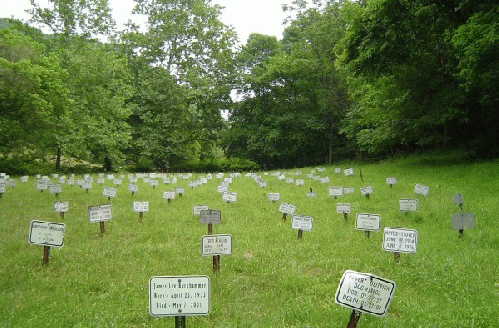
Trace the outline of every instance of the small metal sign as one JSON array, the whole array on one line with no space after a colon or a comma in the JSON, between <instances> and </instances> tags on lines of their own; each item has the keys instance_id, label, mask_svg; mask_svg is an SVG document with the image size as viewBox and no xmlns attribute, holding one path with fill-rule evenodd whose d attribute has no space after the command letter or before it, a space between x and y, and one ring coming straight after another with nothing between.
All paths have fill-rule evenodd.
<instances>
[{"instance_id":1,"label":"small metal sign","mask_svg":"<svg viewBox=\"0 0 499 328\"><path fill-rule=\"evenodd\" d=\"M36 189L40 191L47 190L49 185L49 183L45 180L37 180L36 183Z\"/></svg>"},{"instance_id":2,"label":"small metal sign","mask_svg":"<svg viewBox=\"0 0 499 328\"><path fill-rule=\"evenodd\" d=\"M280 193L268 193L267 195L267 199L270 201L275 202L280 200Z\"/></svg>"},{"instance_id":3,"label":"small metal sign","mask_svg":"<svg viewBox=\"0 0 499 328\"><path fill-rule=\"evenodd\" d=\"M114 198L116 196L117 190L116 188L104 187L103 186L102 195L103 196L109 198Z\"/></svg>"},{"instance_id":4,"label":"small metal sign","mask_svg":"<svg viewBox=\"0 0 499 328\"><path fill-rule=\"evenodd\" d=\"M343 187L339 186L330 186L328 189L328 195L334 197L342 196L343 194Z\"/></svg>"},{"instance_id":5,"label":"small metal sign","mask_svg":"<svg viewBox=\"0 0 499 328\"><path fill-rule=\"evenodd\" d=\"M150 315L155 317L168 316L195 316L208 315L211 303L211 295L210 280L208 276L156 276L149 279L149 311Z\"/></svg>"},{"instance_id":6,"label":"small metal sign","mask_svg":"<svg viewBox=\"0 0 499 328\"><path fill-rule=\"evenodd\" d=\"M454 230L473 229L474 227L474 213L459 213L457 214L453 214L451 218L452 225L452 229Z\"/></svg>"},{"instance_id":7,"label":"small metal sign","mask_svg":"<svg viewBox=\"0 0 499 328\"><path fill-rule=\"evenodd\" d=\"M200 216L200 212L203 210L207 210L210 208L206 205L194 205L192 209L193 211L193 215L198 216Z\"/></svg>"},{"instance_id":8,"label":"small metal sign","mask_svg":"<svg viewBox=\"0 0 499 328\"><path fill-rule=\"evenodd\" d=\"M402 212L416 212L418 211L419 203L418 199L399 199L399 211Z\"/></svg>"},{"instance_id":9,"label":"small metal sign","mask_svg":"<svg viewBox=\"0 0 499 328\"><path fill-rule=\"evenodd\" d=\"M278 212L291 215L294 214L295 210L295 205L289 204L281 201Z\"/></svg>"},{"instance_id":10,"label":"small metal sign","mask_svg":"<svg viewBox=\"0 0 499 328\"><path fill-rule=\"evenodd\" d=\"M335 303L341 306L377 316L384 316L387 310L396 286L395 282L384 278L378 277L369 273L363 273L347 270L344 273L340 281L335 297Z\"/></svg>"},{"instance_id":11,"label":"small metal sign","mask_svg":"<svg viewBox=\"0 0 499 328\"><path fill-rule=\"evenodd\" d=\"M210 210L201 210L200 212L200 216L199 223L206 224L220 224L221 222L221 212L218 210L214 210L208 209Z\"/></svg>"},{"instance_id":12,"label":"small metal sign","mask_svg":"<svg viewBox=\"0 0 499 328\"><path fill-rule=\"evenodd\" d=\"M50 194L57 194L62 193L62 185L60 184L49 184L48 189Z\"/></svg>"},{"instance_id":13,"label":"small metal sign","mask_svg":"<svg viewBox=\"0 0 499 328\"><path fill-rule=\"evenodd\" d=\"M174 199L175 197L175 191L164 191L163 194L163 199Z\"/></svg>"},{"instance_id":14,"label":"small metal sign","mask_svg":"<svg viewBox=\"0 0 499 328\"><path fill-rule=\"evenodd\" d=\"M344 170L344 175L347 176L353 176L354 174L354 172L353 168L349 168Z\"/></svg>"},{"instance_id":15,"label":"small metal sign","mask_svg":"<svg viewBox=\"0 0 499 328\"><path fill-rule=\"evenodd\" d=\"M311 199L315 199L317 196L318 195L314 192L307 192L306 197Z\"/></svg>"},{"instance_id":16,"label":"small metal sign","mask_svg":"<svg viewBox=\"0 0 499 328\"><path fill-rule=\"evenodd\" d=\"M345 213L349 214L351 210L351 206L350 203L337 203L336 206L336 213L340 213L338 214Z\"/></svg>"},{"instance_id":17,"label":"small metal sign","mask_svg":"<svg viewBox=\"0 0 499 328\"><path fill-rule=\"evenodd\" d=\"M292 226L291 224L292 229L306 231L311 231L313 223L313 218L309 216L297 215L293 215L292 218Z\"/></svg>"},{"instance_id":18,"label":"small metal sign","mask_svg":"<svg viewBox=\"0 0 499 328\"><path fill-rule=\"evenodd\" d=\"M295 182L296 186L303 186L304 184L304 179L296 179Z\"/></svg>"},{"instance_id":19,"label":"small metal sign","mask_svg":"<svg viewBox=\"0 0 499 328\"><path fill-rule=\"evenodd\" d=\"M228 203L233 203L237 201L237 193L233 192L226 192L222 193L222 200Z\"/></svg>"},{"instance_id":20,"label":"small metal sign","mask_svg":"<svg viewBox=\"0 0 499 328\"><path fill-rule=\"evenodd\" d=\"M367 187L360 188L360 194L364 196L369 195L373 193L373 190L371 186L365 186Z\"/></svg>"},{"instance_id":21,"label":"small metal sign","mask_svg":"<svg viewBox=\"0 0 499 328\"><path fill-rule=\"evenodd\" d=\"M393 185L397 183L397 179L395 178L386 178L386 184L391 185Z\"/></svg>"},{"instance_id":22,"label":"small metal sign","mask_svg":"<svg viewBox=\"0 0 499 328\"><path fill-rule=\"evenodd\" d=\"M206 235L202 237L202 255L205 256L226 255L230 255L232 252L232 235L228 234L220 234L216 235Z\"/></svg>"},{"instance_id":23,"label":"small metal sign","mask_svg":"<svg viewBox=\"0 0 499 328\"><path fill-rule=\"evenodd\" d=\"M185 191L183 187L175 187L175 193L181 195L182 193L183 195Z\"/></svg>"},{"instance_id":24,"label":"small metal sign","mask_svg":"<svg viewBox=\"0 0 499 328\"><path fill-rule=\"evenodd\" d=\"M67 202L54 202L53 207L55 212L58 213L63 213L68 212L68 210L69 206Z\"/></svg>"},{"instance_id":25,"label":"small metal sign","mask_svg":"<svg viewBox=\"0 0 499 328\"><path fill-rule=\"evenodd\" d=\"M33 220L30 222L29 239L29 243L34 244L52 247L62 247L64 242L65 225L62 223L54 223L42 221Z\"/></svg>"},{"instance_id":26,"label":"small metal sign","mask_svg":"<svg viewBox=\"0 0 499 328\"><path fill-rule=\"evenodd\" d=\"M425 196L428 196L429 192L429 186L426 186L418 183L416 184L415 185L414 192L417 194L421 194Z\"/></svg>"},{"instance_id":27,"label":"small metal sign","mask_svg":"<svg viewBox=\"0 0 499 328\"><path fill-rule=\"evenodd\" d=\"M129 184L128 185L127 191L128 189L128 191L133 193L137 193L139 189L138 185L131 183Z\"/></svg>"},{"instance_id":28,"label":"small metal sign","mask_svg":"<svg viewBox=\"0 0 499 328\"><path fill-rule=\"evenodd\" d=\"M464 203L464 199L462 194L458 193L458 194L453 195L453 203L456 205L462 205Z\"/></svg>"},{"instance_id":29,"label":"small metal sign","mask_svg":"<svg viewBox=\"0 0 499 328\"><path fill-rule=\"evenodd\" d=\"M147 201L134 201L133 204L133 211L136 212L143 213L148 212L148 206L149 206Z\"/></svg>"},{"instance_id":30,"label":"small metal sign","mask_svg":"<svg viewBox=\"0 0 499 328\"><path fill-rule=\"evenodd\" d=\"M91 223L107 221L111 219L112 217L111 209L111 205L109 204L102 204L104 205L90 206L88 208L88 214L89 222Z\"/></svg>"},{"instance_id":31,"label":"small metal sign","mask_svg":"<svg viewBox=\"0 0 499 328\"><path fill-rule=\"evenodd\" d=\"M397 253L415 253L417 248L417 241L418 235L416 230L399 228L389 228L384 228L383 241L383 248L385 251Z\"/></svg>"},{"instance_id":32,"label":"small metal sign","mask_svg":"<svg viewBox=\"0 0 499 328\"><path fill-rule=\"evenodd\" d=\"M355 192L355 188L343 188L343 194L345 195L349 194L353 194Z\"/></svg>"},{"instance_id":33,"label":"small metal sign","mask_svg":"<svg viewBox=\"0 0 499 328\"><path fill-rule=\"evenodd\" d=\"M371 231L378 231L380 230L380 226L381 218L379 214L357 213L356 216L356 229L358 230Z\"/></svg>"}]
</instances>

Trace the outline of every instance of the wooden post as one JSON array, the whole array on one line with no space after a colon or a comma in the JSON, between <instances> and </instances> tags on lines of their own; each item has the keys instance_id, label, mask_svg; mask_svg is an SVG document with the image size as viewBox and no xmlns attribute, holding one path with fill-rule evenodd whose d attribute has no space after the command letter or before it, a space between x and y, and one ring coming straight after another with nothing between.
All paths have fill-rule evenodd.
<instances>
[{"instance_id":1,"label":"wooden post","mask_svg":"<svg viewBox=\"0 0 499 328\"><path fill-rule=\"evenodd\" d=\"M208 223L208 234L211 235L212 233L212 223Z\"/></svg>"},{"instance_id":2,"label":"wooden post","mask_svg":"<svg viewBox=\"0 0 499 328\"><path fill-rule=\"evenodd\" d=\"M100 222L100 228L101 234L104 234L105 232L105 228L104 221L100 221L99 224Z\"/></svg>"},{"instance_id":3,"label":"wooden post","mask_svg":"<svg viewBox=\"0 0 499 328\"><path fill-rule=\"evenodd\" d=\"M286 221L286 219L287 213L283 213L282 220L285 221Z\"/></svg>"},{"instance_id":4,"label":"wooden post","mask_svg":"<svg viewBox=\"0 0 499 328\"><path fill-rule=\"evenodd\" d=\"M300 230L298 230L298 236L297 234L298 239L301 239L302 238L303 230L298 229Z\"/></svg>"},{"instance_id":5,"label":"wooden post","mask_svg":"<svg viewBox=\"0 0 499 328\"><path fill-rule=\"evenodd\" d=\"M459 238L462 238L464 231L464 229L460 229L459 232Z\"/></svg>"},{"instance_id":6,"label":"wooden post","mask_svg":"<svg viewBox=\"0 0 499 328\"><path fill-rule=\"evenodd\" d=\"M143 212L139 212L139 218L142 219L143 217Z\"/></svg>"},{"instance_id":7,"label":"wooden post","mask_svg":"<svg viewBox=\"0 0 499 328\"><path fill-rule=\"evenodd\" d=\"M214 273L218 273L220 268L220 255L214 255L213 258L213 271Z\"/></svg>"},{"instance_id":8,"label":"wooden post","mask_svg":"<svg viewBox=\"0 0 499 328\"><path fill-rule=\"evenodd\" d=\"M342 214L344 214L344 218L345 222L347 222L348 216L346 212L344 213Z\"/></svg>"},{"instance_id":9,"label":"wooden post","mask_svg":"<svg viewBox=\"0 0 499 328\"><path fill-rule=\"evenodd\" d=\"M394 255L394 259L395 263L399 263L400 255L400 253L399 252L395 252Z\"/></svg>"},{"instance_id":10,"label":"wooden post","mask_svg":"<svg viewBox=\"0 0 499 328\"><path fill-rule=\"evenodd\" d=\"M44 265L48 264L49 260L50 248L50 246L46 246L45 244L44 249L42 264Z\"/></svg>"},{"instance_id":11,"label":"wooden post","mask_svg":"<svg viewBox=\"0 0 499 328\"><path fill-rule=\"evenodd\" d=\"M371 231L367 230L365 232L366 237L369 238L370 236L370 232Z\"/></svg>"},{"instance_id":12,"label":"wooden post","mask_svg":"<svg viewBox=\"0 0 499 328\"><path fill-rule=\"evenodd\" d=\"M169 205L171 202L171 198L168 198L167 201Z\"/></svg>"},{"instance_id":13,"label":"wooden post","mask_svg":"<svg viewBox=\"0 0 499 328\"><path fill-rule=\"evenodd\" d=\"M64 212L60 212L60 216L62 220L63 218L64 220L65 214Z\"/></svg>"},{"instance_id":14,"label":"wooden post","mask_svg":"<svg viewBox=\"0 0 499 328\"><path fill-rule=\"evenodd\" d=\"M353 328L357 327L357 324L360 318L361 312L354 310L353 310L351 314L350 319L348 323L347 328Z\"/></svg>"}]
</instances>

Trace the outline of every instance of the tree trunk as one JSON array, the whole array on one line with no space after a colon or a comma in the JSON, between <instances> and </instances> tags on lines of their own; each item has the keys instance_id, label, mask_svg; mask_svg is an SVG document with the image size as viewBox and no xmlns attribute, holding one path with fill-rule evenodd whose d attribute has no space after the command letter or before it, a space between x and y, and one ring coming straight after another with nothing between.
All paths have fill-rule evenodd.
<instances>
[{"instance_id":1,"label":"tree trunk","mask_svg":"<svg viewBox=\"0 0 499 328\"><path fill-rule=\"evenodd\" d=\"M60 171L61 163L61 157L62 155L60 146L58 146L57 149L56 162L55 167L55 171L58 172Z\"/></svg>"}]
</instances>

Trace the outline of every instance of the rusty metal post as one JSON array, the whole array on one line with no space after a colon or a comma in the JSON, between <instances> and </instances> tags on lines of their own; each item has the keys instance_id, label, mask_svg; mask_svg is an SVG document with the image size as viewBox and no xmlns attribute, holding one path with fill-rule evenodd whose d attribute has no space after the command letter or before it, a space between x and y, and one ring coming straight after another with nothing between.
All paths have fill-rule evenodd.
<instances>
[{"instance_id":1,"label":"rusty metal post","mask_svg":"<svg viewBox=\"0 0 499 328\"><path fill-rule=\"evenodd\" d=\"M298 230L298 236L297 234L298 239L301 239L302 238L303 230Z\"/></svg>"},{"instance_id":2,"label":"rusty metal post","mask_svg":"<svg viewBox=\"0 0 499 328\"><path fill-rule=\"evenodd\" d=\"M394 259L395 263L399 263L400 255L400 253L399 252L395 252L394 255Z\"/></svg>"},{"instance_id":3,"label":"rusty metal post","mask_svg":"<svg viewBox=\"0 0 499 328\"><path fill-rule=\"evenodd\" d=\"M105 232L105 228L104 221L100 221L100 228L101 234L104 234Z\"/></svg>"}]
</instances>

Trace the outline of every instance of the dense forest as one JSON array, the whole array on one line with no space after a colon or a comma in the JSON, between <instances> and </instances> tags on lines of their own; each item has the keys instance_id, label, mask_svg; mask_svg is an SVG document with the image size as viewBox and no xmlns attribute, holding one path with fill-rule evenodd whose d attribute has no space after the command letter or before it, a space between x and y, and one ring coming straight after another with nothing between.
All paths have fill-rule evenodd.
<instances>
[{"instance_id":1,"label":"dense forest","mask_svg":"<svg viewBox=\"0 0 499 328\"><path fill-rule=\"evenodd\" d=\"M107 0L49 0L46 8L33 1L28 22L2 18L0 27L0 171L12 174L32 174L44 169L67 171L82 169L109 170L245 170L295 167L328 163L340 159L358 156L381 156L424 149L459 149L473 158L498 157L499 149L499 5L493 0L367 0L363 1L293 0L282 7L289 14L282 38L254 33L240 44L235 30L221 21L223 8L206 0L135 0L134 12L147 18L143 27L129 21L125 29L117 30Z\"/></svg>"}]
</instances>

